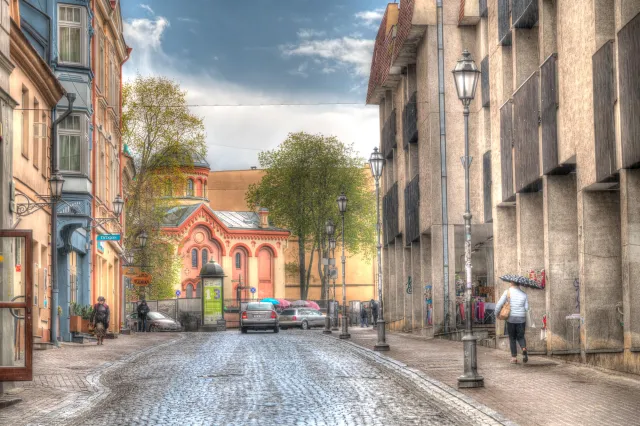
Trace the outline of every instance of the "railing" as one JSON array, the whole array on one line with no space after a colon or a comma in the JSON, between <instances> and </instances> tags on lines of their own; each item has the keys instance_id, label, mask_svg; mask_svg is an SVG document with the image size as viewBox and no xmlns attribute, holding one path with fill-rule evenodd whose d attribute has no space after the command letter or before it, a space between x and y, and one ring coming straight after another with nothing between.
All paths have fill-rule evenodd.
<instances>
[{"instance_id":1,"label":"railing","mask_svg":"<svg viewBox=\"0 0 640 426\"><path fill-rule=\"evenodd\" d=\"M420 238L420 213L419 206L420 202L419 181L419 175L416 175L408 185L406 186L404 194L405 204L405 243L407 246Z\"/></svg>"},{"instance_id":2,"label":"railing","mask_svg":"<svg viewBox=\"0 0 640 426\"><path fill-rule=\"evenodd\" d=\"M512 37L511 36L511 21L510 23L511 15L511 0L498 0L498 40L500 45L506 46L510 46Z\"/></svg>"},{"instance_id":3,"label":"railing","mask_svg":"<svg viewBox=\"0 0 640 426\"><path fill-rule=\"evenodd\" d=\"M418 143L417 111L417 90L410 97L404 108L402 117L403 125L403 149L407 150L410 143Z\"/></svg>"},{"instance_id":4,"label":"railing","mask_svg":"<svg viewBox=\"0 0 640 426\"><path fill-rule=\"evenodd\" d=\"M382 133L382 152L385 158L393 158L393 149L397 147L396 136L396 113L395 108L389 116L386 121L383 128Z\"/></svg>"},{"instance_id":5,"label":"railing","mask_svg":"<svg viewBox=\"0 0 640 426\"><path fill-rule=\"evenodd\" d=\"M529 187L540 179L539 127L539 73L535 72L513 95L513 135L515 175L515 193L527 192Z\"/></svg>"},{"instance_id":6,"label":"railing","mask_svg":"<svg viewBox=\"0 0 640 426\"><path fill-rule=\"evenodd\" d=\"M395 238L400 235L399 227L398 188L397 181L389 190L383 198L383 219L384 245L387 245L395 242Z\"/></svg>"},{"instance_id":7,"label":"railing","mask_svg":"<svg viewBox=\"0 0 640 426\"><path fill-rule=\"evenodd\" d=\"M596 177L597 183L608 179L617 171L616 162L615 126L614 105L617 99L615 87L614 66L614 50L613 41L608 41L592 56L593 82L594 94L593 98L594 106L595 159Z\"/></svg>"},{"instance_id":8,"label":"railing","mask_svg":"<svg viewBox=\"0 0 640 426\"><path fill-rule=\"evenodd\" d=\"M538 0L512 0L512 19L514 28L532 28L538 21Z\"/></svg>"},{"instance_id":9,"label":"railing","mask_svg":"<svg viewBox=\"0 0 640 426\"><path fill-rule=\"evenodd\" d=\"M540 115L541 126L542 162L542 174L548 174L555 170L558 166L557 125L557 109L558 107L556 81L557 77L556 72L556 55L553 54L540 66L540 104L541 108Z\"/></svg>"},{"instance_id":10,"label":"railing","mask_svg":"<svg viewBox=\"0 0 640 426\"><path fill-rule=\"evenodd\" d=\"M500 109L500 153L502 200L503 202L512 201L515 197L513 177L513 160L512 156L513 150L513 110L511 101L507 101Z\"/></svg>"},{"instance_id":11,"label":"railing","mask_svg":"<svg viewBox=\"0 0 640 426\"><path fill-rule=\"evenodd\" d=\"M618 65L619 103L621 154L623 168L637 167L640 162L640 123L638 119L638 106L640 102L640 94L638 90L638 69L640 69L640 56L638 51L640 28L640 15L637 15L617 33Z\"/></svg>"}]
</instances>

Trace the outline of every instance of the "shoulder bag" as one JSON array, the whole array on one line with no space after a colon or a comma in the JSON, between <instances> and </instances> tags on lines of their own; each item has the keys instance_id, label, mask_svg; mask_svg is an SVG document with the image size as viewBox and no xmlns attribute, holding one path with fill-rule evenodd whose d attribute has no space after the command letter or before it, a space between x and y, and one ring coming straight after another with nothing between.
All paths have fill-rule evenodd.
<instances>
[{"instance_id":1,"label":"shoulder bag","mask_svg":"<svg viewBox=\"0 0 640 426\"><path fill-rule=\"evenodd\" d=\"M502 320L506 320L509 318L510 314L510 292L511 291L507 290L507 299L503 306L498 314L498 319Z\"/></svg>"}]
</instances>

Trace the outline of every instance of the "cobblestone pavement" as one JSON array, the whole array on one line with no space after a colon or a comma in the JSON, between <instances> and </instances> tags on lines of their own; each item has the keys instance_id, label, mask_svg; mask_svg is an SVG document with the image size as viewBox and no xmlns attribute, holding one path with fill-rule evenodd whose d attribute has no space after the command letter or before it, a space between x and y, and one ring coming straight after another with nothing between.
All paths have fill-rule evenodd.
<instances>
[{"instance_id":1,"label":"cobblestone pavement","mask_svg":"<svg viewBox=\"0 0 640 426\"><path fill-rule=\"evenodd\" d=\"M100 372L92 372L87 381L103 389L70 406L59 407L38 419L37 424L52 425L281 425L479 425L508 424L500 415L443 385L437 385L396 363L354 345L325 337L318 332L292 330L275 335L271 333L251 333L243 335L236 331L216 333L182 333L183 340L154 348ZM25 424L15 419L11 424Z\"/></svg>"},{"instance_id":2,"label":"cobblestone pavement","mask_svg":"<svg viewBox=\"0 0 640 426\"><path fill-rule=\"evenodd\" d=\"M22 399L20 403L0 410L0 425L38 424L51 413L70 407L80 407L83 403L104 394L105 388L97 380L101 373L110 368L114 367L141 352L181 338L179 334L167 333L136 333L135 335L123 336L113 340L105 340L105 345L64 343L61 348L42 351L34 351L33 366L33 382L15 382L16 388L9 392Z\"/></svg>"},{"instance_id":3,"label":"cobblestone pavement","mask_svg":"<svg viewBox=\"0 0 640 426\"><path fill-rule=\"evenodd\" d=\"M510 353L478 346L478 368L485 381L485 388L461 390L462 393L506 416L511 420L521 425L640 425L640 376L601 371L593 368L566 363L560 360L539 356L530 356L529 363L513 365L509 363ZM445 340L428 340L398 333L387 333L387 341L392 348L384 356L398 361L436 380L452 387L457 387L457 378L463 373L463 354L462 343ZM374 329L354 327L350 329L352 343L371 349L378 339Z\"/></svg>"}]
</instances>

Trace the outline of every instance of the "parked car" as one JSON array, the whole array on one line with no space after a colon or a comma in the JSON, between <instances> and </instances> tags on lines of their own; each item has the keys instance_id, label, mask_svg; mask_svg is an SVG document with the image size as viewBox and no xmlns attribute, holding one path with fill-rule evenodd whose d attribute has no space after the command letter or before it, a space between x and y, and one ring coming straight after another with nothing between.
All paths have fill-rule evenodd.
<instances>
[{"instance_id":1,"label":"parked car","mask_svg":"<svg viewBox=\"0 0 640 426\"><path fill-rule=\"evenodd\" d=\"M280 325L283 330L292 327L299 327L305 330L314 327L324 327L326 315L315 309L309 308L289 308L282 311L280 315Z\"/></svg>"},{"instance_id":2,"label":"parked car","mask_svg":"<svg viewBox=\"0 0 640 426\"><path fill-rule=\"evenodd\" d=\"M252 302L247 304L246 309L241 314L240 328L242 333L247 333L248 329L255 330L273 330L275 334L279 332L279 319L273 304L267 303Z\"/></svg>"},{"instance_id":3,"label":"parked car","mask_svg":"<svg viewBox=\"0 0 640 426\"><path fill-rule=\"evenodd\" d=\"M182 331L181 323L159 312L151 311L147 315L146 331L156 332L163 331ZM129 328L133 328L137 331L135 323L138 322L138 313L133 313L127 316L127 323Z\"/></svg>"}]
</instances>

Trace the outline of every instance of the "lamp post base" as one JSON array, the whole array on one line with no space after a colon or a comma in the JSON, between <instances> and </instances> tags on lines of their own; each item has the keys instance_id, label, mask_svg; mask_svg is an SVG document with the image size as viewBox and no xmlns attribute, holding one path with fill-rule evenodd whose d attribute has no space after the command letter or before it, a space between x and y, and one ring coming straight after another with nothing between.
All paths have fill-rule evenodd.
<instances>
[{"instance_id":1,"label":"lamp post base","mask_svg":"<svg viewBox=\"0 0 640 426\"><path fill-rule=\"evenodd\" d=\"M374 347L374 351L390 351L390 346L386 343L386 339L385 320L379 320L376 325L377 329L378 341Z\"/></svg>"},{"instance_id":2,"label":"lamp post base","mask_svg":"<svg viewBox=\"0 0 640 426\"><path fill-rule=\"evenodd\" d=\"M477 337L470 333L462 337L464 352L464 374L458 378L458 388L477 388L484 387L484 378L477 373Z\"/></svg>"},{"instance_id":3,"label":"lamp post base","mask_svg":"<svg viewBox=\"0 0 640 426\"><path fill-rule=\"evenodd\" d=\"M325 319L325 327L323 331L323 334L332 334L331 327L331 320L330 316L327 315Z\"/></svg>"}]
</instances>

